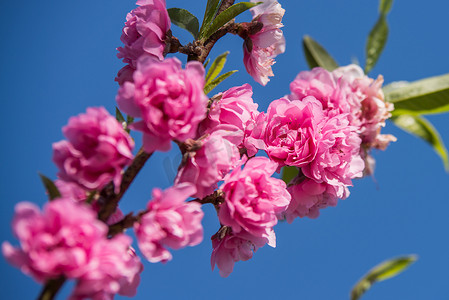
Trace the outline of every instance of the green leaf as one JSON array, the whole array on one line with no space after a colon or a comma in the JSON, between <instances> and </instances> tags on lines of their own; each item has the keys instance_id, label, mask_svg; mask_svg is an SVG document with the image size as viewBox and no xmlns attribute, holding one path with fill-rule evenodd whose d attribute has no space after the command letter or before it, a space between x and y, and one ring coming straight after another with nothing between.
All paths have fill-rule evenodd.
<instances>
[{"instance_id":1,"label":"green leaf","mask_svg":"<svg viewBox=\"0 0 449 300\"><path fill-rule=\"evenodd\" d=\"M171 22L175 25L186 30L192 34L195 39L198 37L199 23L197 18L191 13L187 10L179 8L170 8L168 9L167 9Z\"/></svg>"},{"instance_id":2,"label":"green leaf","mask_svg":"<svg viewBox=\"0 0 449 300\"><path fill-rule=\"evenodd\" d=\"M379 7L379 11L381 14L385 14L385 15L389 13L391 9L393 1L394 0L381 0L380 3Z\"/></svg>"},{"instance_id":3,"label":"green leaf","mask_svg":"<svg viewBox=\"0 0 449 300\"><path fill-rule=\"evenodd\" d=\"M214 80L212 81L204 87L204 93L207 94L210 92L220 83L233 74L237 72L237 70L232 70L234 71L230 71L224 74L223 74Z\"/></svg>"},{"instance_id":4,"label":"green leaf","mask_svg":"<svg viewBox=\"0 0 449 300\"><path fill-rule=\"evenodd\" d=\"M383 92L384 94L388 94L394 90L407 86L411 83L407 81L394 81L396 82L392 82L382 87Z\"/></svg>"},{"instance_id":5,"label":"green leaf","mask_svg":"<svg viewBox=\"0 0 449 300\"><path fill-rule=\"evenodd\" d=\"M227 57L230 52L228 51L218 56L213 62L207 73L206 78L206 85L208 84L218 76L222 70L226 62Z\"/></svg>"},{"instance_id":6,"label":"green leaf","mask_svg":"<svg viewBox=\"0 0 449 300\"><path fill-rule=\"evenodd\" d=\"M116 117L117 121L121 124L124 130L129 133L130 131L131 130L127 127L133 122L134 118L128 115L126 121L123 115L117 107L116 108Z\"/></svg>"},{"instance_id":7,"label":"green leaf","mask_svg":"<svg viewBox=\"0 0 449 300\"><path fill-rule=\"evenodd\" d=\"M287 184L289 184L293 178L294 178L298 175L299 171L300 170L296 167L290 166L284 166L282 169L282 173L281 177L283 181Z\"/></svg>"},{"instance_id":8,"label":"green leaf","mask_svg":"<svg viewBox=\"0 0 449 300\"><path fill-rule=\"evenodd\" d=\"M351 300L357 300L376 282L385 280L390 278L396 276L402 272L414 262L418 259L416 255L410 255L385 261L371 269L368 273L359 280L354 287L351 292Z\"/></svg>"},{"instance_id":9,"label":"green leaf","mask_svg":"<svg viewBox=\"0 0 449 300\"><path fill-rule=\"evenodd\" d=\"M202 39L204 36L205 29L208 28L210 24L213 20L218 10L220 1L222 0L208 0L203 20L199 34L199 38Z\"/></svg>"},{"instance_id":10,"label":"green leaf","mask_svg":"<svg viewBox=\"0 0 449 300\"><path fill-rule=\"evenodd\" d=\"M206 69L210 62L210 58L208 58L206 62L205 62L203 66L204 68L205 69Z\"/></svg>"},{"instance_id":11,"label":"green leaf","mask_svg":"<svg viewBox=\"0 0 449 300\"><path fill-rule=\"evenodd\" d=\"M402 86L394 89L388 89L389 85L384 89L385 93L385 99L390 102L394 103L395 109L392 115L411 114L417 115L424 114L431 114L449 112L449 74L432 77L406 84L402 84Z\"/></svg>"},{"instance_id":12,"label":"green leaf","mask_svg":"<svg viewBox=\"0 0 449 300\"><path fill-rule=\"evenodd\" d=\"M210 26L205 31L201 39L207 39L224 25L245 11L263 2L256 3L246 2L240 2L231 6L217 16L212 22Z\"/></svg>"},{"instance_id":13,"label":"green leaf","mask_svg":"<svg viewBox=\"0 0 449 300\"><path fill-rule=\"evenodd\" d=\"M134 122L134 117L133 117L129 115L127 117L126 124L127 122L127 127ZM127 129L127 130L129 134L129 129Z\"/></svg>"},{"instance_id":14,"label":"green leaf","mask_svg":"<svg viewBox=\"0 0 449 300\"><path fill-rule=\"evenodd\" d=\"M366 45L366 54L365 73L368 74L376 64L385 46L387 41L389 30L385 14L381 14L377 22L369 34Z\"/></svg>"},{"instance_id":15,"label":"green leaf","mask_svg":"<svg viewBox=\"0 0 449 300\"><path fill-rule=\"evenodd\" d=\"M338 68L338 64L336 62L323 47L309 36L303 36L303 48L305 53L305 57L308 64L311 69L315 67L321 67L329 71L333 71L334 69Z\"/></svg>"},{"instance_id":16,"label":"green leaf","mask_svg":"<svg viewBox=\"0 0 449 300\"><path fill-rule=\"evenodd\" d=\"M61 195L58 189L52 180L40 173L39 174L40 178L44 186L46 191L47 191L48 195L50 201L61 197Z\"/></svg>"},{"instance_id":17,"label":"green leaf","mask_svg":"<svg viewBox=\"0 0 449 300\"><path fill-rule=\"evenodd\" d=\"M395 125L407 132L424 140L430 144L443 161L446 171L449 172L449 164L448 153L443 141L440 136L438 132L428 120L421 116L413 115L407 115L403 115L395 116L391 118Z\"/></svg>"},{"instance_id":18,"label":"green leaf","mask_svg":"<svg viewBox=\"0 0 449 300\"><path fill-rule=\"evenodd\" d=\"M119 123L123 124L123 122L126 122L124 117L118 108L117 106L116 109L116 119Z\"/></svg>"}]
</instances>

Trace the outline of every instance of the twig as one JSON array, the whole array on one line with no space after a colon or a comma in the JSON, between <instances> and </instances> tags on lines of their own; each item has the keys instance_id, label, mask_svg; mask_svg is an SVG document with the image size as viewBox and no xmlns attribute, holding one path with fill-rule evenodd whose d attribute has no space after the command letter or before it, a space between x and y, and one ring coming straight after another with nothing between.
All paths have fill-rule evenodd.
<instances>
[{"instance_id":1,"label":"twig","mask_svg":"<svg viewBox=\"0 0 449 300\"><path fill-rule=\"evenodd\" d=\"M151 157L152 153L147 153L141 148L134 159L132 163L125 172L123 176L120 188L120 192L117 194L114 193L114 186L112 182L110 183L101 191L99 200L102 207L98 215L98 218L103 221L106 221L115 211L119 202L124 194L125 193L136 176L142 168L147 160Z\"/></svg>"},{"instance_id":2,"label":"twig","mask_svg":"<svg viewBox=\"0 0 449 300\"><path fill-rule=\"evenodd\" d=\"M63 276L58 277L58 278L47 281L37 299L40 300L53 300L56 294L65 282L66 280L67 279Z\"/></svg>"}]
</instances>

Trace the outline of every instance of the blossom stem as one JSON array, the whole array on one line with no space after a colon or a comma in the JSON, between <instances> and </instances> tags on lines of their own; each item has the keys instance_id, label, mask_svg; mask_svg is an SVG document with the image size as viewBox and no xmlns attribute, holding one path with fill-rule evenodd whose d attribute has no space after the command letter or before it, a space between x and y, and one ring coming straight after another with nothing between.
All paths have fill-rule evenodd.
<instances>
[{"instance_id":1,"label":"blossom stem","mask_svg":"<svg viewBox=\"0 0 449 300\"><path fill-rule=\"evenodd\" d=\"M223 202L223 191L219 190L216 190L214 193L203 198L198 198L188 201L191 202L197 202L201 204L205 204L210 203L214 205L215 206L217 206Z\"/></svg>"},{"instance_id":2,"label":"blossom stem","mask_svg":"<svg viewBox=\"0 0 449 300\"><path fill-rule=\"evenodd\" d=\"M122 180L119 193L117 194L114 193L114 187L112 182L107 185L100 193L100 201L103 201L104 203L98 215L98 218L103 221L106 221L112 213L116 210L118 203L121 199L125 193L136 176L142 168L148 159L151 157L152 153L147 153L141 148L134 159L131 165L127 169L124 174Z\"/></svg>"},{"instance_id":3,"label":"blossom stem","mask_svg":"<svg viewBox=\"0 0 449 300\"><path fill-rule=\"evenodd\" d=\"M55 296L66 280L65 276L59 276L61 277L47 281L47 282L44 286L40 294L37 299L40 300L50 300L54 299Z\"/></svg>"},{"instance_id":4,"label":"blossom stem","mask_svg":"<svg viewBox=\"0 0 449 300\"><path fill-rule=\"evenodd\" d=\"M108 237L112 238L113 237L118 234L123 232L125 229L133 227L134 223L139 222L142 216L148 212L148 210L147 210L139 212L136 216L135 216L131 213L127 215L120 221L116 223L109 226Z\"/></svg>"}]
</instances>

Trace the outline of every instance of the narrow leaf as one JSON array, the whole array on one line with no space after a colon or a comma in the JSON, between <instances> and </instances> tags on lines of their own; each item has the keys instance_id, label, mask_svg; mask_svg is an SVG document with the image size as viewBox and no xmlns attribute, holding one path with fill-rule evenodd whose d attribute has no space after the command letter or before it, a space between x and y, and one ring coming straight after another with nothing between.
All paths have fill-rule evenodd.
<instances>
[{"instance_id":1,"label":"narrow leaf","mask_svg":"<svg viewBox=\"0 0 449 300\"><path fill-rule=\"evenodd\" d=\"M205 69L206 69L210 62L210 58L208 58L206 62L205 62L203 66L204 68Z\"/></svg>"},{"instance_id":2,"label":"narrow leaf","mask_svg":"<svg viewBox=\"0 0 449 300\"><path fill-rule=\"evenodd\" d=\"M220 1L222 0L208 0L203 20L199 34L199 38L202 39L205 31L207 27L208 28L210 24L213 20L218 10Z\"/></svg>"},{"instance_id":3,"label":"narrow leaf","mask_svg":"<svg viewBox=\"0 0 449 300\"><path fill-rule=\"evenodd\" d=\"M179 8L171 8L167 9L171 22L175 25L181 28L186 30L192 34L195 39L198 37L199 23L197 18L191 13L187 10Z\"/></svg>"},{"instance_id":4,"label":"narrow leaf","mask_svg":"<svg viewBox=\"0 0 449 300\"><path fill-rule=\"evenodd\" d=\"M126 121L123 115L117 107L116 108L116 117L117 121L121 124L123 129L129 133L130 131L129 127L128 129L129 124L130 124L133 122L134 118L128 115Z\"/></svg>"},{"instance_id":5,"label":"narrow leaf","mask_svg":"<svg viewBox=\"0 0 449 300\"><path fill-rule=\"evenodd\" d=\"M385 261L371 269L368 273L359 280L354 287L351 292L351 300L357 300L376 282L385 280L390 278L396 276L402 272L408 267L415 261L417 260L417 256L413 255L410 255Z\"/></svg>"},{"instance_id":6,"label":"narrow leaf","mask_svg":"<svg viewBox=\"0 0 449 300\"><path fill-rule=\"evenodd\" d=\"M263 2L256 3L246 2L241 2L233 5L228 8L217 16L212 22L210 26L205 30L204 35L201 39L207 39L224 25L245 11Z\"/></svg>"},{"instance_id":7,"label":"narrow leaf","mask_svg":"<svg viewBox=\"0 0 449 300\"><path fill-rule=\"evenodd\" d=\"M434 148L435 152L439 155L443 162L445 168L448 173L449 171L449 162L448 153L443 141L440 136L438 132L428 120L421 116L411 115L404 115L406 114L398 116L391 118L395 125L407 132L424 140L430 144Z\"/></svg>"},{"instance_id":8,"label":"narrow leaf","mask_svg":"<svg viewBox=\"0 0 449 300\"><path fill-rule=\"evenodd\" d=\"M127 122L127 127L134 122L134 117L133 117L129 115L127 117L126 124Z\"/></svg>"},{"instance_id":9,"label":"narrow leaf","mask_svg":"<svg viewBox=\"0 0 449 300\"><path fill-rule=\"evenodd\" d=\"M122 114L118 108L117 106L116 108L116 119L119 123L123 124L123 122L125 122L124 116Z\"/></svg>"},{"instance_id":10,"label":"narrow leaf","mask_svg":"<svg viewBox=\"0 0 449 300\"><path fill-rule=\"evenodd\" d=\"M384 94L388 94L393 91L397 89L402 88L409 85L411 83L407 81L394 81L396 82L392 82L382 87L383 92Z\"/></svg>"},{"instance_id":11,"label":"narrow leaf","mask_svg":"<svg viewBox=\"0 0 449 300\"><path fill-rule=\"evenodd\" d=\"M61 195L58 189L52 180L40 173L39 174L40 178L43 184L46 191L47 191L48 195L50 201L61 197Z\"/></svg>"},{"instance_id":12,"label":"narrow leaf","mask_svg":"<svg viewBox=\"0 0 449 300\"><path fill-rule=\"evenodd\" d=\"M128 133L130 133L130 127L129 127L134 121L134 117L133 117L129 115L127 115L126 124L125 122L123 126L125 130Z\"/></svg>"},{"instance_id":13,"label":"narrow leaf","mask_svg":"<svg viewBox=\"0 0 449 300\"><path fill-rule=\"evenodd\" d=\"M289 184L293 178L294 178L298 175L299 171L300 170L296 167L290 166L284 166L282 169L282 175L281 177L283 181L287 184Z\"/></svg>"},{"instance_id":14,"label":"narrow leaf","mask_svg":"<svg viewBox=\"0 0 449 300\"><path fill-rule=\"evenodd\" d=\"M432 77L406 84L394 89L384 89L385 93L385 99L390 102L394 103L395 109L392 115L409 114L431 114L449 112L449 74Z\"/></svg>"},{"instance_id":15,"label":"narrow leaf","mask_svg":"<svg viewBox=\"0 0 449 300\"><path fill-rule=\"evenodd\" d=\"M369 34L366 45L366 56L365 73L368 74L376 64L386 44L388 36L389 30L385 14L381 14L377 22L374 26Z\"/></svg>"},{"instance_id":16,"label":"narrow leaf","mask_svg":"<svg viewBox=\"0 0 449 300\"><path fill-rule=\"evenodd\" d=\"M226 62L227 57L230 52L228 51L218 56L213 62L207 73L206 78L206 85L208 84L218 76L222 70Z\"/></svg>"},{"instance_id":17,"label":"narrow leaf","mask_svg":"<svg viewBox=\"0 0 449 300\"><path fill-rule=\"evenodd\" d=\"M381 0L380 2L379 9L380 13L385 15L389 13L391 9L393 1L394 0Z\"/></svg>"},{"instance_id":18,"label":"narrow leaf","mask_svg":"<svg viewBox=\"0 0 449 300\"><path fill-rule=\"evenodd\" d=\"M230 71L224 74L223 74L214 80L204 87L204 93L207 94L210 92L220 83L233 74L237 72L237 70L232 70L234 71Z\"/></svg>"},{"instance_id":19,"label":"narrow leaf","mask_svg":"<svg viewBox=\"0 0 449 300\"><path fill-rule=\"evenodd\" d=\"M308 64L311 69L315 67L321 67L329 71L333 71L334 69L338 68L338 64L336 62L324 48L317 42L310 37L306 35L303 39L303 48L305 53L305 57Z\"/></svg>"}]
</instances>

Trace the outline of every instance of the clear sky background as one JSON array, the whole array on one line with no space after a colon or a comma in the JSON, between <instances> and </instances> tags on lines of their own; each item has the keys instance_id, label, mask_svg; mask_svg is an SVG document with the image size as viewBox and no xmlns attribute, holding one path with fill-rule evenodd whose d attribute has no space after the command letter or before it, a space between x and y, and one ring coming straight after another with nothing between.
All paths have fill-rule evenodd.
<instances>
[{"instance_id":1,"label":"clear sky background","mask_svg":"<svg viewBox=\"0 0 449 300\"><path fill-rule=\"evenodd\" d=\"M349 198L339 202L337 207L323 210L319 219L298 219L292 224L282 223L276 226L277 248L264 247L258 251L250 261L237 263L233 273L227 278L221 278L217 271L210 271L211 236L219 227L214 209L206 205L203 223L205 230L204 242L198 246L173 252L174 260L164 265L145 262L137 299L347 299L353 284L369 269L383 260L404 254L418 254L420 259L400 276L377 284L364 296L365 300L384 299L449 299L449 217L449 175L445 173L439 157L423 142L399 130L389 122L383 132L393 134L399 139L384 152L374 152L377 163L375 177L355 181ZM51 161L52 151L51 144L62 139L61 127L66 124L70 116L84 112L88 106L104 106L113 114L118 86L114 80L115 74L124 65L115 57L126 13L135 7L133 0L47 1L0 1L0 38L2 42L0 61L1 114L0 181L0 239L17 244L11 233L10 224L15 203L26 200L42 205L47 199L37 175L38 171L55 179L56 169ZM287 44L286 53L278 57L274 70L275 76L266 87L260 86L247 75L242 63L242 41L238 37L228 36L222 39L212 53L213 58L227 50L231 51L225 70L239 69L238 73L219 87L216 92L248 82L252 85L260 110L265 110L270 102L288 93L289 84L299 71L307 69L300 42L303 35L308 34L323 44L342 66L358 59L363 65L366 36L378 18L378 1L346 0L342 1L326 0L305 1L279 0L286 11L283 23ZM389 18L390 37L384 53L370 75L383 74L387 83L400 80L412 81L449 72L449 21L447 17L449 2L441 0L396 0ZM180 156L175 146L171 152L154 155L124 198L121 207L125 213L143 208L154 187L166 188L171 185ZM0 299L34 299L40 291L40 285L0 259ZM201 19L206 1L167 0L167 7L182 7L188 9ZM449 114L429 117L449 145ZM190 42L190 36L173 26L174 33L184 43ZM71 287L67 285L57 299L65 299ZM247 22L251 18L247 12L239 19Z\"/></svg>"}]
</instances>

